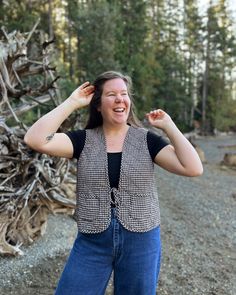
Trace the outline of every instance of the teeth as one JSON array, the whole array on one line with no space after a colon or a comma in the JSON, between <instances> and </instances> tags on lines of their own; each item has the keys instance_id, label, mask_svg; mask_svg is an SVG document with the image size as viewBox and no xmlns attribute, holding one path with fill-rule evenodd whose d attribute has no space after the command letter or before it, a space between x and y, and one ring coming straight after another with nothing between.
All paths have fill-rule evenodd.
<instances>
[{"instance_id":1,"label":"teeth","mask_svg":"<svg viewBox=\"0 0 236 295\"><path fill-rule=\"evenodd\" d=\"M123 112L124 110L124 108L115 108L114 111L117 112Z\"/></svg>"}]
</instances>

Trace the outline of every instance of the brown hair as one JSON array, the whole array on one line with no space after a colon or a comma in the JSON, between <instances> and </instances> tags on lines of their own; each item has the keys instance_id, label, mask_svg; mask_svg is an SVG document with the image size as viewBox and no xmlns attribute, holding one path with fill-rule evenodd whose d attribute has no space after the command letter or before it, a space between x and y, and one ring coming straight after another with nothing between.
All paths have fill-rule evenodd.
<instances>
[{"instance_id":1,"label":"brown hair","mask_svg":"<svg viewBox=\"0 0 236 295\"><path fill-rule=\"evenodd\" d=\"M135 107L133 102L132 87L132 81L130 77L114 71L108 71L101 74L97 77L93 83L94 87L95 87L94 94L89 105L89 115L87 123L85 128L88 129L92 129L102 125L103 123L103 119L101 114L98 110L98 108L101 104L101 98L103 91L103 87L106 81L113 80L111 79L121 78L125 83L127 87L128 94L130 98L131 102L130 112L128 118L128 122L129 124L134 126L141 127L142 125L135 114L135 110L134 112Z\"/></svg>"}]
</instances>

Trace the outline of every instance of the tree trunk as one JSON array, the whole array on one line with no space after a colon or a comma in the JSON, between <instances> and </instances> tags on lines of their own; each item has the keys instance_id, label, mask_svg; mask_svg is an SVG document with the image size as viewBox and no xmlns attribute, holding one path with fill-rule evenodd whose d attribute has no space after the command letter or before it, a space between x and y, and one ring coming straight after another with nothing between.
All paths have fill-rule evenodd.
<instances>
[{"instance_id":1,"label":"tree trunk","mask_svg":"<svg viewBox=\"0 0 236 295\"><path fill-rule=\"evenodd\" d=\"M48 22L49 30L49 40L55 39L54 38L54 33L53 24L52 9L53 11L52 6L52 0L48 0L48 18L49 24Z\"/></svg>"},{"instance_id":2,"label":"tree trunk","mask_svg":"<svg viewBox=\"0 0 236 295\"><path fill-rule=\"evenodd\" d=\"M202 97L202 127L201 125L203 135L206 135L207 131L206 120L206 104L208 93L208 84L209 72L210 54L210 17L208 12L207 31L207 43L205 61L205 69L203 77ZM211 3L210 4L211 6Z\"/></svg>"}]
</instances>

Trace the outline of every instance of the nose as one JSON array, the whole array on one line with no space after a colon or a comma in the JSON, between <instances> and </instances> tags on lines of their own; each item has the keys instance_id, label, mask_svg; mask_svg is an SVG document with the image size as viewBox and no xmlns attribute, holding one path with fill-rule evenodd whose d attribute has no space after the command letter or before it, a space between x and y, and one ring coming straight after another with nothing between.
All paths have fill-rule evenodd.
<instances>
[{"instance_id":1,"label":"nose","mask_svg":"<svg viewBox=\"0 0 236 295\"><path fill-rule=\"evenodd\" d=\"M122 95L121 94L117 94L115 100L115 102L119 103L124 101L124 99Z\"/></svg>"}]
</instances>

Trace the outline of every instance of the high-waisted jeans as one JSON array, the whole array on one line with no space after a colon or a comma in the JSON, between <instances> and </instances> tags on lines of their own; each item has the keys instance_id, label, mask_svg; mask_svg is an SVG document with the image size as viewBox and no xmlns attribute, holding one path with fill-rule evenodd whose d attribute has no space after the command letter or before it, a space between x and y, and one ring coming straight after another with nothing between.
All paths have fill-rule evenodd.
<instances>
[{"instance_id":1,"label":"high-waisted jeans","mask_svg":"<svg viewBox=\"0 0 236 295\"><path fill-rule=\"evenodd\" d=\"M112 219L108 229L101 233L93 234L85 234L79 232L72 249L58 284L55 295L104 295L112 271L114 271L114 295L155 295L157 286L159 272L160 270L161 250L160 227L157 227L147 232L141 233L132 232L125 229L118 221L116 215L116 209L112 207Z\"/></svg>"}]
</instances>

